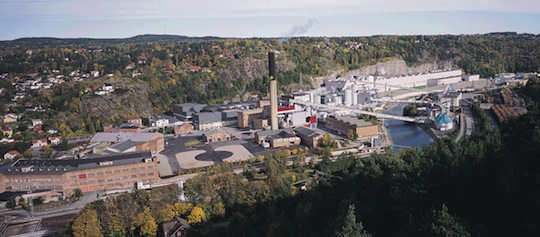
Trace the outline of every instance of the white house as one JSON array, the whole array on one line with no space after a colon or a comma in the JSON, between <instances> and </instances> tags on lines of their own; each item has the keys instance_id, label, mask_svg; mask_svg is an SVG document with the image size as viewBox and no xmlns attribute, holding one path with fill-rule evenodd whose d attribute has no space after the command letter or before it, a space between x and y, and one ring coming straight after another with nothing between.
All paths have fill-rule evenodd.
<instances>
[{"instance_id":1,"label":"white house","mask_svg":"<svg viewBox=\"0 0 540 237\"><path fill-rule=\"evenodd\" d=\"M57 145L61 143L61 136L57 136L59 137L49 137L48 139L51 145Z\"/></svg>"},{"instance_id":2,"label":"white house","mask_svg":"<svg viewBox=\"0 0 540 237\"><path fill-rule=\"evenodd\" d=\"M105 84L102 86L102 90L104 91L113 92L114 90L113 86L110 84Z\"/></svg>"},{"instance_id":3,"label":"white house","mask_svg":"<svg viewBox=\"0 0 540 237\"><path fill-rule=\"evenodd\" d=\"M169 125L169 120L165 118L159 118L155 119L151 119L151 126L154 127L164 127Z\"/></svg>"},{"instance_id":4,"label":"white house","mask_svg":"<svg viewBox=\"0 0 540 237\"><path fill-rule=\"evenodd\" d=\"M12 150L8 152L4 155L4 159L14 159L19 153L19 152L15 150Z\"/></svg>"},{"instance_id":5,"label":"white house","mask_svg":"<svg viewBox=\"0 0 540 237\"><path fill-rule=\"evenodd\" d=\"M42 147L48 145L47 138L41 138L43 139L33 140L32 141L32 147Z\"/></svg>"},{"instance_id":6,"label":"white house","mask_svg":"<svg viewBox=\"0 0 540 237\"><path fill-rule=\"evenodd\" d=\"M40 119L32 119L31 122L32 122L32 126L34 126L34 127L38 125L43 125L43 121Z\"/></svg>"}]
</instances>

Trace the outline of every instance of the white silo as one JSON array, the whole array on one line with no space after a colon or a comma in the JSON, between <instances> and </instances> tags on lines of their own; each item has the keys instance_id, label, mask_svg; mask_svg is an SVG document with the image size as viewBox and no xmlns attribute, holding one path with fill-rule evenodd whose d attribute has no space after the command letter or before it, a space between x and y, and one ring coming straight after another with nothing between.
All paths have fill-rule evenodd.
<instances>
[{"instance_id":1,"label":"white silo","mask_svg":"<svg viewBox=\"0 0 540 237\"><path fill-rule=\"evenodd\" d=\"M350 106L352 103L352 90L350 89L346 89L345 92L345 96L344 103L346 106Z\"/></svg>"},{"instance_id":2,"label":"white silo","mask_svg":"<svg viewBox=\"0 0 540 237\"><path fill-rule=\"evenodd\" d=\"M351 87L352 88L352 92L354 93L358 91L358 85L355 83L353 83Z\"/></svg>"},{"instance_id":3,"label":"white silo","mask_svg":"<svg viewBox=\"0 0 540 237\"><path fill-rule=\"evenodd\" d=\"M352 105L357 105L358 103L358 93L354 92L352 94Z\"/></svg>"},{"instance_id":4,"label":"white silo","mask_svg":"<svg viewBox=\"0 0 540 237\"><path fill-rule=\"evenodd\" d=\"M334 102L334 104L339 105L339 104L343 104L343 96L336 94L335 93L332 97L332 102Z\"/></svg>"},{"instance_id":5,"label":"white silo","mask_svg":"<svg viewBox=\"0 0 540 237\"><path fill-rule=\"evenodd\" d=\"M374 87L374 83L375 79L374 76L370 75L367 77L368 87L369 89L373 89Z\"/></svg>"}]
</instances>

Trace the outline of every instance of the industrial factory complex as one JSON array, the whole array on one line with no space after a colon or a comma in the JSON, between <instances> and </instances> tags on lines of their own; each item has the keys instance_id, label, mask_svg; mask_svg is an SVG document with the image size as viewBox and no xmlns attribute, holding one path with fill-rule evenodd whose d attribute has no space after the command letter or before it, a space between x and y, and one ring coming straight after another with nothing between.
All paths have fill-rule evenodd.
<instances>
[{"instance_id":1,"label":"industrial factory complex","mask_svg":"<svg viewBox=\"0 0 540 237\"><path fill-rule=\"evenodd\" d=\"M195 103L173 104L171 116L163 116L151 120L151 127L143 128L140 118L131 118L118 128L104 127L104 132L95 134L86 145L79 147L73 154L80 159L50 160L20 160L0 170L0 191L19 192L29 191L36 192L46 190L64 195L71 195L74 189L80 189L84 192L102 190L134 188L136 183L152 184L160 181L159 177L172 176L181 172L224 162L237 162L272 153L281 148L295 149L302 146L309 148L310 156L317 156L325 133L329 133L338 144L334 156L346 152L357 152L363 154L382 151L392 143L383 124L385 119L391 119L423 124L436 131L449 132L454 131L459 120L463 88L455 89L459 85L480 80L478 75L464 75L461 70L443 70L391 77L368 75L350 75L346 77L330 78L320 87L312 90L279 95L276 75L275 54L269 52L269 97L259 101L231 103L217 106ZM389 103L404 103L418 105L418 115L387 114L382 111ZM174 128L174 135L163 135L164 128Z\"/></svg>"}]
</instances>

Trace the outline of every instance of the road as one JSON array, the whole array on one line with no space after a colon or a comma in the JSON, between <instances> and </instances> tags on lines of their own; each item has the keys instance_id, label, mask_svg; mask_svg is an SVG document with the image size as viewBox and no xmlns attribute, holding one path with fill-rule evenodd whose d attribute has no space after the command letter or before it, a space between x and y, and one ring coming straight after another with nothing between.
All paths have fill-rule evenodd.
<instances>
[{"instance_id":1,"label":"road","mask_svg":"<svg viewBox=\"0 0 540 237\"><path fill-rule=\"evenodd\" d=\"M94 191L92 192L84 193L84 195L78 200L68 205L52 209L52 210L41 211L37 212L37 211L32 212L20 209L16 210L10 210L1 212L0 214L5 215L20 215L24 217L18 220L23 220L27 219L29 220L36 217L43 218L51 217L69 214L78 213L80 209L84 208L85 205L94 201L98 200L98 193L101 193L101 191Z\"/></svg>"},{"instance_id":2,"label":"road","mask_svg":"<svg viewBox=\"0 0 540 237\"><path fill-rule=\"evenodd\" d=\"M474 130L475 126L474 120L472 115L471 108L468 106L462 106L463 113L461 113L465 116L466 122L466 130L465 134L468 136L470 136Z\"/></svg>"},{"instance_id":3,"label":"road","mask_svg":"<svg viewBox=\"0 0 540 237\"><path fill-rule=\"evenodd\" d=\"M459 142L462 138L465 132L466 127L466 121L465 117L463 113L461 113L460 118L460 127L458 135L456 137L455 142Z\"/></svg>"}]
</instances>

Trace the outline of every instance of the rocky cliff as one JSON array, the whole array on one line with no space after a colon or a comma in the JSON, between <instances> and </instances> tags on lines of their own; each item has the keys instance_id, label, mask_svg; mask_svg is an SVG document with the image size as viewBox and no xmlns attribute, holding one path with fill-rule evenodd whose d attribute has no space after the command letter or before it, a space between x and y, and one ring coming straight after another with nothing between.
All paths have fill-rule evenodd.
<instances>
[{"instance_id":1,"label":"rocky cliff","mask_svg":"<svg viewBox=\"0 0 540 237\"><path fill-rule=\"evenodd\" d=\"M224 79L229 82L235 79L242 79L246 81L251 81L255 79L261 78L264 76L268 76L268 60L264 59L265 60L250 58L244 58L231 62L230 65L226 68L219 71L220 77ZM293 69L297 66L294 63L286 59L278 59L276 62L276 66L278 71L288 71Z\"/></svg>"},{"instance_id":2,"label":"rocky cliff","mask_svg":"<svg viewBox=\"0 0 540 237\"><path fill-rule=\"evenodd\" d=\"M119 88L115 92L101 96L93 95L91 98L81 101L82 112L84 116L98 117L104 119L118 118L122 116L126 116L129 114L134 114L143 117L148 117L155 114L153 106L149 99L149 85L143 82L125 81L124 82L117 80L112 84Z\"/></svg>"},{"instance_id":3,"label":"rocky cliff","mask_svg":"<svg viewBox=\"0 0 540 237\"><path fill-rule=\"evenodd\" d=\"M350 71L345 76L360 75L389 76L396 76L414 73L430 71L439 70L450 69L453 67L453 63L449 61L444 61L425 63L409 67L404 60L395 59L385 62L378 62L377 64L361 68L361 69Z\"/></svg>"}]
</instances>

